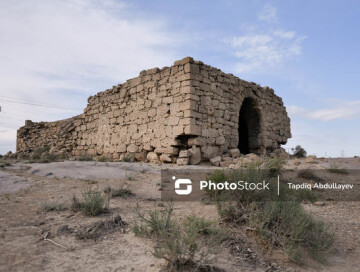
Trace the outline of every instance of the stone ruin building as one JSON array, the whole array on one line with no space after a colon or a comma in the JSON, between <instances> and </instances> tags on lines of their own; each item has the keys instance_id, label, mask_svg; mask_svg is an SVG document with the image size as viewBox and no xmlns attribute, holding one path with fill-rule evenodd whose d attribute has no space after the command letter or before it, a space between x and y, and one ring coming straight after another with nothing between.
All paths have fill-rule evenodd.
<instances>
[{"instance_id":1,"label":"stone ruin building","mask_svg":"<svg viewBox=\"0 0 360 272\"><path fill-rule=\"evenodd\" d=\"M190 56L175 62L172 67L157 68L141 71L139 76L88 98L88 104L83 113L68 119L52 122L42 122L36 123L28 120L17 132L17 154L30 153L40 147L49 146L51 152L67 154L73 156L105 156L110 159L120 160L131 154L140 160L155 160L159 158L164 162L173 162L177 159L179 164L189 163L184 157L190 157L190 164L196 164L237 148L244 154L253 153L260 155L274 155L281 151L280 145L286 143L291 136L290 121L281 98L275 94L273 89L242 80L231 74L227 74L200 61L194 61Z\"/></svg>"}]
</instances>

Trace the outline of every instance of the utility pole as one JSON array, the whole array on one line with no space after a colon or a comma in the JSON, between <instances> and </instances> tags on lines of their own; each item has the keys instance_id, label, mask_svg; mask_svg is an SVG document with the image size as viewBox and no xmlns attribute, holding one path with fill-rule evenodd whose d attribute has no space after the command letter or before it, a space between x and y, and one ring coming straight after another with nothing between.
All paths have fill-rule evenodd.
<instances>
[{"instance_id":1,"label":"utility pole","mask_svg":"<svg viewBox=\"0 0 360 272\"><path fill-rule=\"evenodd\" d=\"M341 157L344 157L345 156L345 152L342 148L341 153Z\"/></svg>"}]
</instances>

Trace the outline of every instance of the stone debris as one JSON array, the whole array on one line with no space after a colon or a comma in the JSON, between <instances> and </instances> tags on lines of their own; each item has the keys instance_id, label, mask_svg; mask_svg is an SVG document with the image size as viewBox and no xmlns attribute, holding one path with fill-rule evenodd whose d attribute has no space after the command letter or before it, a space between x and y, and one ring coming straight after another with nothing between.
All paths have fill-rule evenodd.
<instances>
[{"instance_id":1,"label":"stone debris","mask_svg":"<svg viewBox=\"0 0 360 272\"><path fill-rule=\"evenodd\" d=\"M154 152L149 152L147 155L147 160L151 163L158 163L159 161L158 155Z\"/></svg>"},{"instance_id":2,"label":"stone debris","mask_svg":"<svg viewBox=\"0 0 360 272\"><path fill-rule=\"evenodd\" d=\"M214 166L220 166L220 162L222 161L222 157L221 156L217 156L211 159L210 160L211 164Z\"/></svg>"},{"instance_id":3,"label":"stone debris","mask_svg":"<svg viewBox=\"0 0 360 272\"><path fill-rule=\"evenodd\" d=\"M190 155L189 159L189 163L192 165L196 165L200 163L201 161L201 149L195 145L193 145L191 149L188 150Z\"/></svg>"},{"instance_id":4,"label":"stone debris","mask_svg":"<svg viewBox=\"0 0 360 272\"><path fill-rule=\"evenodd\" d=\"M230 150L229 150L231 157L236 158L240 157L241 153L240 155L240 150L238 149L232 149Z\"/></svg>"},{"instance_id":5,"label":"stone debris","mask_svg":"<svg viewBox=\"0 0 360 272\"><path fill-rule=\"evenodd\" d=\"M174 161L169 157L169 156L165 154L161 154L160 157L160 161L164 163L170 163Z\"/></svg>"},{"instance_id":6,"label":"stone debris","mask_svg":"<svg viewBox=\"0 0 360 272\"><path fill-rule=\"evenodd\" d=\"M189 158L178 158L177 161L177 165L183 166L184 165L188 165L189 163Z\"/></svg>"}]
</instances>

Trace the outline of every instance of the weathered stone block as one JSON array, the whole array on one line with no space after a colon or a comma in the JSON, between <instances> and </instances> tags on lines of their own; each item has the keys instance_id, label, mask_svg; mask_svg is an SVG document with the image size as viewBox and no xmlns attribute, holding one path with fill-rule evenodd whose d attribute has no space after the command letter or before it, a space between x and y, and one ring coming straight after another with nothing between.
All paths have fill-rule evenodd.
<instances>
[{"instance_id":1,"label":"weathered stone block","mask_svg":"<svg viewBox=\"0 0 360 272\"><path fill-rule=\"evenodd\" d=\"M194 145L195 146L191 146L193 147L187 151L189 151L190 159L189 157L189 162L191 165L195 165L200 163L201 161L201 149L197 147Z\"/></svg>"},{"instance_id":2,"label":"weathered stone block","mask_svg":"<svg viewBox=\"0 0 360 272\"><path fill-rule=\"evenodd\" d=\"M177 165L188 165L189 163L189 158L178 158L176 162L177 162Z\"/></svg>"},{"instance_id":3,"label":"weathered stone block","mask_svg":"<svg viewBox=\"0 0 360 272\"><path fill-rule=\"evenodd\" d=\"M211 158L210 161L213 166L220 166L220 163L222 160L221 156L218 156Z\"/></svg>"},{"instance_id":4,"label":"weathered stone block","mask_svg":"<svg viewBox=\"0 0 360 272\"><path fill-rule=\"evenodd\" d=\"M158 155L154 152L149 152L147 155L147 160L151 163L155 163L159 162L159 160Z\"/></svg>"}]
</instances>

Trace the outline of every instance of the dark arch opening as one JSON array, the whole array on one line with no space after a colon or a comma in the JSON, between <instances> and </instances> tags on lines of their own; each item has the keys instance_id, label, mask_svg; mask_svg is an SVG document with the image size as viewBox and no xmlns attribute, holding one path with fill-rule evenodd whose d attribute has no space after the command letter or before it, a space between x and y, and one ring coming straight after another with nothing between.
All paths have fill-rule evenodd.
<instances>
[{"instance_id":1,"label":"dark arch opening","mask_svg":"<svg viewBox=\"0 0 360 272\"><path fill-rule=\"evenodd\" d=\"M257 104L255 100L251 98L245 98L243 102L240 110L238 131L239 139L238 147L242 154L254 153L258 153L259 147L260 123L260 115L259 110Z\"/></svg>"}]
</instances>

